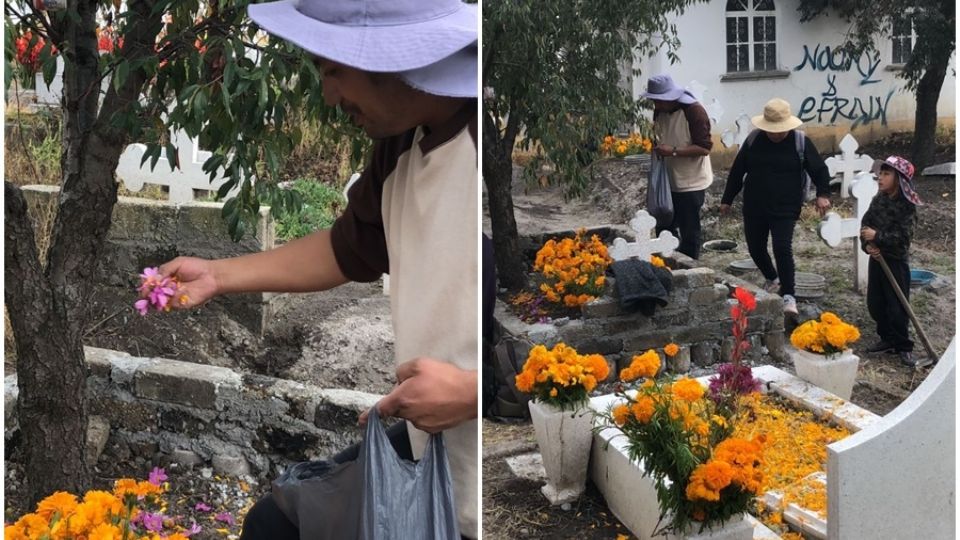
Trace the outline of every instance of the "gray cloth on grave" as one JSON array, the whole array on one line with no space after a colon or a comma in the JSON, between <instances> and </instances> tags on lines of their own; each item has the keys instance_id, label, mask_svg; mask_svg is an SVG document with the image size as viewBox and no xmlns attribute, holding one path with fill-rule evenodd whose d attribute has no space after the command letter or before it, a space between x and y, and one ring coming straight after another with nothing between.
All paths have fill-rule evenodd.
<instances>
[{"instance_id":1,"label":"gray cloth on grave","mask_svg":"<svg viewBox=\"0 0 960 540\"><path fill-rule=\"evenodd\" d=\"M625 260L613 262L610 268L614 276L619 297L620 307L627 312L633 312L637 311L648 317L653 315L656 307L667 306L669 293L672 289L672 278L669 270L657 267L647 261L631 258Z\"/></svg>"}]
</instances>

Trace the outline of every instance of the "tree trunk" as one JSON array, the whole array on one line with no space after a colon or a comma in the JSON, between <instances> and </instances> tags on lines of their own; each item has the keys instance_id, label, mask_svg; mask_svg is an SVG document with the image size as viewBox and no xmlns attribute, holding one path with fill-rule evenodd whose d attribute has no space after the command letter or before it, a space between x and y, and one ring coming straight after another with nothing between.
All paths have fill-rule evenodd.
<instances>
[{"instance_id":1,"label":"tree trunk","mask_svg":"<svg viewBox=\"0 0 960 540\"><path fill-rule=\"evenodd\" d=\"M19 189L5 181L5 277L6 281L5 298L16 342L18 387L18 419L23 438L28 503L30 507L44 497L60 489L79 493L89 485L89 470L84 458L87 420L84 391L85 371L80 333L70 331L71 324L63 307L41 270L25 201Z\"/></svg>"},{"instance_id":2,"label":"tree trunk","mask_svg":"<svg viewBox=\"0 0 960 540\"><path fill-rule=\"evenodd\" d=\"M922 169L932 164L936 143L935 139L938 115L937 106L941 90L949 64L951 50L944 54L938 54L934 60L929 66L917 84L916 95L915 130L910 152L912 161L916 168L917 175Z\"/></svg>"},{"instance_id":3,"label":"tree trunk","mask_svg":"<svg viewBox=\"0 0 960 540\"><path fill-rule=\"evenodd\" d=\"M484 112L483 169L484 182L487 187L497 273L498 280L501 286L513 291L519 290L527 286L526 266L519 245L519 237L515 219L512 197L512 151L519 126L516 120L510 119L502 139L496 124L489 112Z\"/></svg>"},{"instance_id":4,"label":"tree trunk","mask_svg":"<svg viewBox=\"0 0 960 540\"><path fill-rule=\"evenodd\" d=\"M23 438L28 505L32 507L37 501L60 489L79 494L89 487L90 471L85 459L87 426L86 369L81 337L87 324L83 314L96 268L111 223L112 211L117 199L116 168L127 138L126 132L114 126L115 115L128 113L145 84L146 74L141 70L133 70L119 89L111 84L100 107L100 68L96 32L96 1L80 0L76 5L78 20L68 16L54 32L64 39L55 44L64 56L62 184L45 270L40 266L26 204L19 189L5 182L6 209L5 298L17 347L18 399L19 423ZM153 55L155 39L163 23L148 2L132 0L128 6L133 13L121 55L127 62Z\"/></svg>"}]
</instances>

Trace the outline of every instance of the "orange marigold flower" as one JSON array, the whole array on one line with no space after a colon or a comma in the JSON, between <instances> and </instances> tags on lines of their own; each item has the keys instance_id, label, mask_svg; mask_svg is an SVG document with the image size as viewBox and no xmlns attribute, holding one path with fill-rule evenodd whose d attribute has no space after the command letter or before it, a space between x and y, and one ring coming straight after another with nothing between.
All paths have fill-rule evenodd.
<instances>
[{"instance_id":1,"label":"orange marigold flower","mask_svg":"<svg viewBox=\"0 0 960 540\"><path fill-rule=\"evenodd\" d=\"M624 426L631 415L631 410L629 406L624 404L619 404L613 408L611 413L615 424L619 426Z\"/></svg>"},{"instance_id":2,"label":"orange marigold flower","mask_svg":"<svg viewBox=\"0 0 960 540\"><path fill-rule=\"evenodd\" d=\"M639 399L631 405L631 411L636 419L641 423L645 423L649 422L655 412L655 404L653 399L649 396L644 395L637 398Z\"/></svg>"},{"instance_id":3,"label":"orange marigold flower","mask_svg":"<svg viewBox=\"0 0 960 540\"><path fill-rule=\"evenodd\" d=\"M696 401L703 397L705 390L704 388L697 380L684 377L676 381L673 385L673 393L680 399L690 402Z\"/></svg>"},{"instance_id":4,"label":"orange marigold flower","mask_svg":"<svg viewBox=\"0 0 960 540\"><path fill-rule=\"evenodd\" d=\"M62 491L58 491L39 502L37 506L36 514L47 520L48 520L56 513L63 517L73 512L78 505L77 496Z\"/></svg>"},{"instance_id":5,"label":"orange marigold flower","mask_svg":"<svg viewBox=\"0 0 960 540\"><path fill-rule=\"evenodd\" d=\"M627 369L631 377L626 379L621 371L621 378L624 382L628 382L637 378L642 377L649 378L654 377L659 370L661 365L659 356L655 351L651 349L641 355L634 356L630 365Z\"/></svg>"},{"instance_id":6,"label":"orange marigold flower","mask_svg":"<svg viewBox=\"0 0 960 540\"><path fill-rule=\"evenodd\" d=\"M680 347L675 343L669 343L664 347L664 351L667 356L672 357L678 354Z\"/></svg>"}]
</instances>

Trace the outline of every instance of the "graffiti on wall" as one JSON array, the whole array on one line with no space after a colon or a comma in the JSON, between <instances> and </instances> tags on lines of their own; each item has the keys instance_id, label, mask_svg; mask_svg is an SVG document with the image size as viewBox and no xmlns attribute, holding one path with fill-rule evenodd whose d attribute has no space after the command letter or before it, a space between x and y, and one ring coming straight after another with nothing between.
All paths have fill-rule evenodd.
<instances>
[{"instance_id":1,"label":"graffiti on wall","mask_svg":"<svg viewBox=\"0 0 960 540\"><path fill-rule=\"evenodd\" d=\"M835 74L828 74L827 79L828 88L818 96L806 96L802 102L797 116L804 122L816 121L818 123L834 124L840 118L852 121L851 129L863 124L879 121L884 127L887 123L886 113L890 101L896 90L890 89L886 95L850 96L844 97L837 91Z\"/></svg>"},{"instance_id":2,"label":"graffiti on wall","mask_svg":"<svg viewBox=\"0 0 960 540\"><path fill-rule=\"evenodd\" d=\"M829 71L836 72L850 72L854 67L860 75L860 86L882 82L874 77L880 63L879 52L875 51L871 53L864 52L854 59L847 51L841 48L818 45L811 51L808 45L803 45L803 61L795 67L793 71L800 71L809 65L814 71L825 72Z\"/></svg>"},{"instance_id":3,"label":"graffiti on wall","mask_svg":"<svg viewBox=\"0 0 960 540\"><path fill-rule=\"evenodd\" d=\"M798 116L802 121L831 124L840 119L852 121L851 129L876 121L885 126L887 122L887 108L897 88L890 88L885 94L881 92L873 93L863 87L881 82L877 73L880 63L879 52L864 53L854 58L841 48L818 44L811 50L810 45L803 45L803 60L795 66L794 71L810 70L825 73L826 89L817 94L812 94L805 97L800 105ZM837 76L852 74L857 78L861 91L845 96L837 87Z\"/></svg>"}]
</instances>

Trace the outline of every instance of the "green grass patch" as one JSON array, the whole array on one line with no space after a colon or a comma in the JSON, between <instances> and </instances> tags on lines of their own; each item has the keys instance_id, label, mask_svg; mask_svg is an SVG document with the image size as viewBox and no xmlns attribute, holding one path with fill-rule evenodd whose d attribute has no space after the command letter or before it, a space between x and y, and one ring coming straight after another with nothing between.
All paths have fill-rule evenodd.
<instances>
[{"instance_id":1,"label":"green grass patch","mask_svg":"<svg viewBox=\"0 0 960 540\"><path fill-rule=\"evenodd\" d=\"M320 229L329 228L344 207L346 202L338 189L311 179L299 179L294 182L292 189L299 193L303 201L301 209L297 212L289 213L282 216L277 220L276 227L277 238L284 242L299 238Z\"/></svg>"}]
</instances>

